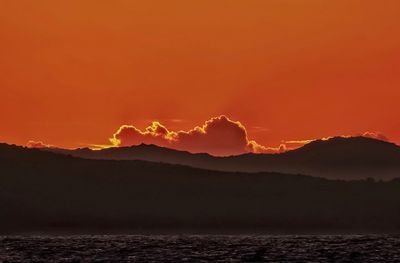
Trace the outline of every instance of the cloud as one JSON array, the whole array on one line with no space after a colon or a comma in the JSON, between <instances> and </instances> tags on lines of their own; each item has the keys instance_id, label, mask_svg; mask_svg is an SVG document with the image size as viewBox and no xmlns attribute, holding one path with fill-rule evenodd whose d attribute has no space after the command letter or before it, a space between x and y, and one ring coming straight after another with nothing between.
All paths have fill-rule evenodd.
<instances>
[{"instance_id":1,"label":"cloud","mask_svg":"<svg viewBox=\"0 0 400 263\"><path fill-rule=\"evenodd\" d=\"M123 147L144 144L152 144L164 147L196 153L207 153L218 156L236 155L246 153L281 153L299 148L317 139L288 140L283 142L277 147L267 147L258 143L254 140L249 139L246 128L239 121L234 121L223 115L209 119L203 124L187 131L174 131L170 130L164 125L157 121L154 121L148 126L143 131L132 125L122 125L113 135L109 140L112 145L91 145L91 149L102 149L112 147ZM367 132L351 135L339 135L339 137L349 138L355 136L361 136L386 141L390 140L380 132ZM38 141L31 140L27 142L26 146L30 148L51 148L55 146ZM328 140L334 137L325 137L318 140Z\"/></svg>"},{"instance_id":2,"label":"cloud","mask_svg":"<svg viewBox=\"0 0 400 263\"><path fill-rule=\"evenodd\" d=\"M231 120L222 114L221 116L212 118L204 123L202 126L198 126L188 131L171 131L159 122L154 122L143 131L131 125L122 125L109 141L115 146L129 146L141 144L141 143L150 144L198 153L205 152L215 155L221 156L241 154L246 152L263 153L274 153L286 151L286 146L282 145L276 148L266 147L259 144L253 140L248 139L246 128L240 122Z\"/></svg>"},{"instance_id":3,"label":"cloud","mask_svg":"<svg viewBox=\"0 0 400 263\"><path fill-rule=\"evenodd\" d=\"M46 144L41 141L37 141L29 140L26 145L29 148L49 148L53 146L51 145Z\"/></svg>"},{"instance_id":4,"label":"cloud","mask_svg":"<svg viewBox=\"0 0 400 263\"><path fill-rule=\"evenodd\" d=\"M174 139L175 141L177 134L174 132L170 132L165 126L158 122L151 122L153 123L144 130L146 131L142 131L135 127L131 125L124 125L120 127L110 140L113 145L118 146L129 146L141 144L143 143L148 144L153 144L163 146L169 146Z\"/></svg>"},{"instance_id":5,"label":"cloud","mask_svg":"<svg viewBox=\"0 0 400 263\"><path fill-rule=\"evenodd\" d=\"M365 132L361 135L364 137L380 140L385 141L389 141L389 139L384 135L378 132L372 132L368 131L366 132Z\"/></svg>"},{"instance_id":6,"label":"cloud","mask_svg":"<svg viewBox=\"0 0 400 263\"><path fill-rule=\"evenodd\" d=\"M248 152L259 153L281 153L287 151L287 147L286 144L280 144L279 147L266 147L262 145L259 144L253 140L252 140L248 142L247 149Z\"/></svg>"},{"instance_id":7,"label":"cloud","mask_svg":"<svg viewBox=\"0 0 400 263\"><path fill-rule=\"evenodd\" d=\"M299 148L315 140L316 139L306 139L304 140L297 140L283 141L283 145L287 146L286 147L286 150L291 150Z\"/></svg>"},{"instance_id":8,"label":"cloud","mask_svg":"<svg viewBox=\"0 0 400 263\"><path fill-rule=\"evenodd\" d=\"M186 131L171 131L164 125L159 122L154 121L145 130L141 130L131 125L124 125L120 127L110 140L112 146L130 146L142 144L154 144L160 146L197 153L201 153L205 152L213 155L222 156L235 155L245 153L280 153L299 148L317 139L295 140L284 141L277 147L266 147L249 138L245 127L239 121L234 121L223 115L209 119L202 126L197 126L190 130ZM388 141L388 138L377 132L366 132L355 136L363 136L381 140ZM325 137L320 140L327 140L333 137ZM352 136L341 135L340 137L352 137Z\"/></svg>"},{"instance_id":9,"label":"cloud","mask_svg":"<svg viewBox=\"0 0 400 263\"><path fill-rule=\"evenodd\" d=\"M225 116L219 116L206 121L203 126L199 127L199 126L187 132L181 131L177 133L176 144L178 148L198 152L208 152L217 155L227 155L244 153L249 142L245 127L239 122L235 122L229 119Z\"/></svg>"}]
</instances>

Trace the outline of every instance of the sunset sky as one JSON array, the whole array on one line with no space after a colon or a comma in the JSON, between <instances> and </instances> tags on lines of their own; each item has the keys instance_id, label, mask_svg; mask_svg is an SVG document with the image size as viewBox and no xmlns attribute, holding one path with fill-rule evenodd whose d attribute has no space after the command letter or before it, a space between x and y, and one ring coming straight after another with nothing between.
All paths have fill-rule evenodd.
<instances>
[{"instance_id":1,"label":"sunset sky","mask_svg":"<svg viewBox=\"0 0 400 263\"><path fill-rule=\"evenodd\" d=\"M337 135L357 135L367 131L382 133L393 142L400 143L400 1L339 0L335 1L307 0L255 0L247 1L223 0L201 1L65 0L9 1L1 0L0 5L0 141L24 145L30 140L43 142L61 147L76 147L111 144L121 125L130 125L142 133L156 120L170 132L177 133L182 130L179 140L214 117L227 116L232 123L222 119L224 128L239 121L247 136L246 145L252 140L265 147L279 147L284 141L313 139ZM239 138L243 139L241 131L237 129ZM208 143L208 139L199 139Z\"/></svg>"}]
</instances>

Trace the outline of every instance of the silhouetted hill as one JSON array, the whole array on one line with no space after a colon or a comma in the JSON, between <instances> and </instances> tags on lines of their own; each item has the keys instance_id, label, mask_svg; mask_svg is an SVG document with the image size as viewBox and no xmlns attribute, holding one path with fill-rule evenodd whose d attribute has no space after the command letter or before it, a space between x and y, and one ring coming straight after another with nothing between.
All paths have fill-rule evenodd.
<instances>
[{"instance_id":1,"label":"silhouetted hill","mask_svg":"<svg viewBox=\"0 0 400 263\"><path fill-rule=\"evenodd\" d=\"M46 233L116 233L144 233L149 232L168 233L208 233L212 232L225 233L271 233L392 232L400 232L400 179L387 182L376 182L372 180L352 181L335 181L307 176L272 173L238 173L213 171L182 166L141 161L95 160L77 158L38 150L8 145L0 144L0 233L25 233L29 232Z\"/></svg>"},{"instance_id":2,"label":"silhouetted hill","mask_svg":"<svg viewBox=\"0 0 400 263\"><path fill-rule=\"evenodd\" d=\"M320 140L312 142L298 149L279 154L245 154L237 156L223 157L216 157L206 154L196 154L159 147L152 145L142 145L129 147L113 148L95 151L86 148L75 150L50 149L53 151L84 158L95 159L140 160L178 164L207 169L226 171L253 172L276 172L298 174L305 174L332 179L341 179L345 180L371 178L386 180L400 176L400 147L392 143L363 137L355 137L347 138L338 137L327 140Z\"/></svg>"}]
</instances>

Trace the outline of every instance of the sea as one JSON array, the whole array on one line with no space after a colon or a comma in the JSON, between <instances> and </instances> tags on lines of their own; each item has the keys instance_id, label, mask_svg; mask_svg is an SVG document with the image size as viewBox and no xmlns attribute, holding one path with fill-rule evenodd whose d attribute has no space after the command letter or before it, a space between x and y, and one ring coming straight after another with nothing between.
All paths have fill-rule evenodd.
<instances>
[{"instance_id":1,"label":"sea","mask_svg":"<svg viewBox=\"0 0 400 263\"><path fill-rule=\"evenodd\" d=\"M255 235L248 236L228 235L141 235L85 235L81 236L0 236L0 262L131 262L260 262L400 262L400 236L382 235L288 235L281 236Z\"/></svg>"}]
</instances>

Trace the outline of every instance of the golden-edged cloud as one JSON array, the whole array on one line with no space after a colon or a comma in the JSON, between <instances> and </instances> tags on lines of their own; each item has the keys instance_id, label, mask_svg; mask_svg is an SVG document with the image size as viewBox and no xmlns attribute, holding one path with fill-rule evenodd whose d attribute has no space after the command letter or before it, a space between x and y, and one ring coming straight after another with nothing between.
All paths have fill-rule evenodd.
<instances>
[{"instance_id":1,"label":"golden-edged cloud","mask_svg":"<svg viewBox=\"0 0 400 263\"><path fill-rule=\"evenodd\" d=\"M36 141L30 140L26 143L26 147L31 148L50 148L54 146L47 144L46 144L41 141Z\"/></svg>"},{"instance_id":2,"label":"golden-edged cloud","mask_svg":"<svg viewBox=\"0 0 400 263\"><path fill-rule=\"evenodd\" d=\"M124 125L120 127L110 140L112 146L130 146L142 144L151 144L196 153L208 153L213 155L222 156L234 155L246 153L281 153L301 147L317 139L293 140L282 141L280 145L276 147L267 147L258 143L254 140L249 139L246 129L240 122L234 121L223 115L209 119L202 126L197 126L190 130L186 131L172 131L159 122L154 122L143 131L131 125ZM353 135L354 136L362 136L387 141L388 139L380 133L374 132L365 132L365 133ZM327 140L334 137L326 137L319 140ZM339 137L353 137L350 135L342 135Z\"/></svg>"},{"instance_id":3,"label":"golden-edged cloud","mask_svg":"<svg viewBox=\"0 0 400 263\"><path fill-rule=\"evenodd\" d=\"M389 141L389 140L386 136L379 132L375 132L367 131L362 134L362 136L369 138L385 141Z\"/></svg>"},{"instance_id":4,"label":"golden-edged cloud","mask_svg":"<svg viewBox=\"0 0 400 263\"><path fill-rule=\"evenodd\" d=\"M326 137L318 139L288 140L282 141L280 145L276 147L267 147L258 143L254 140L249 139L246 129L239 121L234 121L223 115L207 120L203 125L195 127L187 131L180 130L176 131L169 130L166 126L157 121L153 121L149 126L142 130L132 125L122 125L113 135L109 140L111 145L91 145L91 149L102 149L112 147L122 147L133 146L143 144L152 144L164 147L195 153L207 153L218 156L223 156L236 155L246 153L280 153L299 148L315 140L328 140L334 137ZM367 132L351 135L340 135L339 137L349 138L355 136L361 136L384 141L389 141L387 137L380 133L367 131ZM55 146L38 141L31 140L25 145L30 148L50 148Z\"/></svg>"},{"instance_id":5,"label":"golden-edged cloud","mask_svg":"<svg viewBox=\"0 0 400 263\"><path fill-rule=\"evenodd\" d=\"M223 115L212 118L204 123L202 126L198 126L188 131L171 131L165 126L159 122L154 122L143 131L131 125L122 125L109 141L115 146L129 146L141 144L152 144L196 153L205 152L215 155L221 156L241 154L246 152L263 153L275 153L287 150L284 144L276 148L266 147L259 144L253 140L249 140L246 129L240 122L232 120Z\"/></svg>"}]
</instances>

